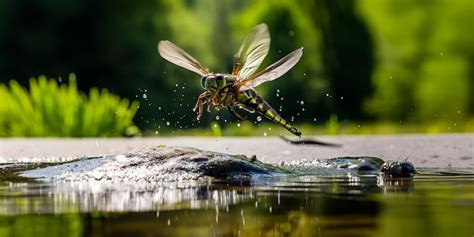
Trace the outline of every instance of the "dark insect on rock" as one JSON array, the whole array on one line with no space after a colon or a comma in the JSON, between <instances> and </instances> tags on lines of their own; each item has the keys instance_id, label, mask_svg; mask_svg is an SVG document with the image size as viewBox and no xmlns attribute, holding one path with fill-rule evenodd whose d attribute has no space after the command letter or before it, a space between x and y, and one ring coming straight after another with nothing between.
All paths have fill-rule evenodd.
<instances>
[{"instance_id":1,"label":"dark insect on rock","mask_svg":"<svg viewBox=\"0 0 474 237\"><path fill-rule=\"evenodd\" d=\"M380 170L380 172L384 175L392 177L411 177L415 175L416 174L416 170L414 166L411 162L407 161L386 161L382 166Z\"/></svg>"}]
</instances>

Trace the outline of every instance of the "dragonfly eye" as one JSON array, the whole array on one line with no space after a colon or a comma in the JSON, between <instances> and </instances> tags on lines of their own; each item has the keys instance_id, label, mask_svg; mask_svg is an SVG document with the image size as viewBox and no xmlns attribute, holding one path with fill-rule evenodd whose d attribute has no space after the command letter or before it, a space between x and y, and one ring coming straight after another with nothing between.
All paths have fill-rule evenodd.
<instances>
[{"instance_id":1,"label":"dragonfly eye","mask_svg":"<svg viewBox=\"0 0 474 237\"><path fill-rule=\"evenodd\" d=\"M206 89L206 82L207 76L203 76L201 79L201 87L204 89Z\"/></svg>"}]
</instances>

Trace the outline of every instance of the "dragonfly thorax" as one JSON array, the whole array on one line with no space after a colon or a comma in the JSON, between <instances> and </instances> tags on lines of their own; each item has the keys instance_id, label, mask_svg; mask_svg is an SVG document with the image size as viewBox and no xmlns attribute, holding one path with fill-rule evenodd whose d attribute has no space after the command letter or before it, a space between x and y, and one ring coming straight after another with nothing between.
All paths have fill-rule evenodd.
<instances>
[{"instance_id":1,"label":"dragonfly thorax","mask_svg":"<svg viewBox=\"0 0 474 237\"><path fill-rule=\"evenodd\" d=\"M206 75L201 78L201 85L204 89L211 90L221 89L230 83L233 83L236 79L230 75L226 74L216 73L218 74L212 74Z\"/></svg>"}]
</instances>

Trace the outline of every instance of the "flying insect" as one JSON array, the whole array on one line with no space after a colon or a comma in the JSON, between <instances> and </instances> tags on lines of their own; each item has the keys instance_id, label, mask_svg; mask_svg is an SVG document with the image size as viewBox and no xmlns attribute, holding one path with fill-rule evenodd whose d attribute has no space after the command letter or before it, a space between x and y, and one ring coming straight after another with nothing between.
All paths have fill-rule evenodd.
<instances>
[{"instance_id":1,"label":"flying insect","mask_svg":"<svg viewBox=\"0 0 474 237\"><path fill-rule=\"evenodd\" d=\"M301 131L279 115L277 111L271 107L267 101L257 94L254 88L265 82L274 80L282 76L294 66L300 59L303 52L303 48L298 48L276 62L257 72L257 70L269 51L270 43L270 36L267 25L263 23L254 27L252 31L247 35L238 51L234 56L232 73L213 73L193 57L170 41L160 41L157 46L159 54L168 61L176 65L196 73L201 76L201 85L206 91L199 95L195 106L193 110L197 113L197 119L200 119L204 110L204 105L207 105L207 111L210 112L210 107L225 107L240 120L245 120L241 113L243 111L251 113L257 112L272 121L282 126L296 136L301 136Z\"/></svg>"}]
</instances>

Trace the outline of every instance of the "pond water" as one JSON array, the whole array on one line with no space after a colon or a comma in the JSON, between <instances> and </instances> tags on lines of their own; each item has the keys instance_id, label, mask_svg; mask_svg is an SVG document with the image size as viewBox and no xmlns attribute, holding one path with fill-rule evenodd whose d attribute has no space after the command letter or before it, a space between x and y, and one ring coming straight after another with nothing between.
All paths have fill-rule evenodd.
<instances>
[{"instance_id":1,"label":"pond water","mask_svg":"<svg viewBox=\"0 0 474 237\"><path fill-rule=\"evenodd\" d=\"M154 183L138 183L115 185L104 183L41 182L33 180L21 180L9 181L7 176L0 183L0 236L182 236L405 236L474 236L474 177L470 172L450 173L420 169L421 173L430 173L430 175L418 175L413 178L387 179L377 176L302 176L267 178L257 177L249 183Z\"/></svg>"}]
</instances>

